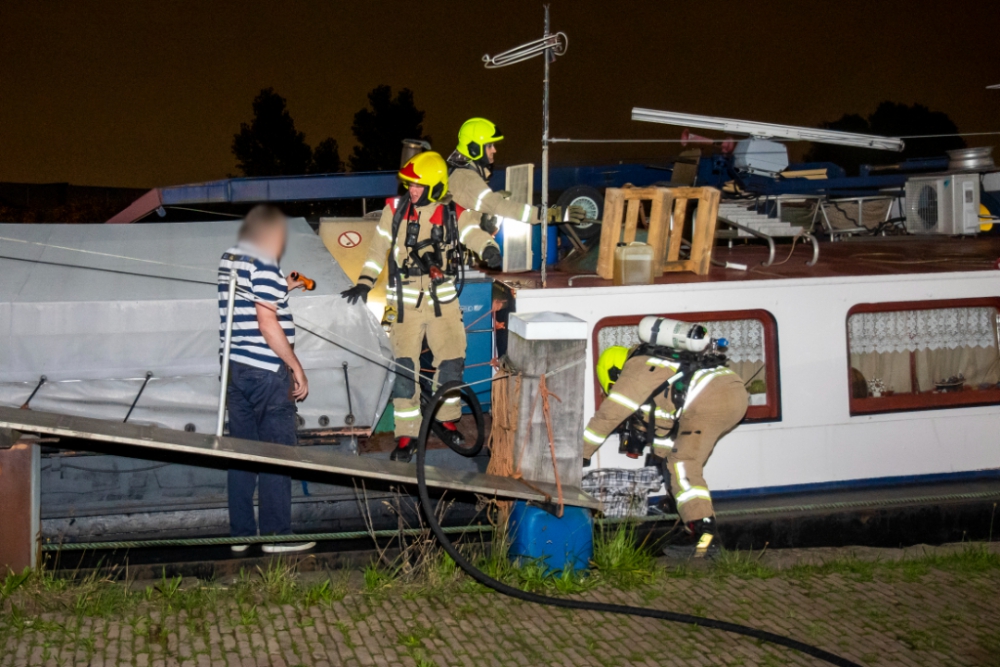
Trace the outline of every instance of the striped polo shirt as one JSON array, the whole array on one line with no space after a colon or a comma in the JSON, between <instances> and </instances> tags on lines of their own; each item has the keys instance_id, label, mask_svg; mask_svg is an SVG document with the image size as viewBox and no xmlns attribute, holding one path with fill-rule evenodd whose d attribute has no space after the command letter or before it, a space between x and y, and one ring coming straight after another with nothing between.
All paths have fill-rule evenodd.
<instances>
[{"instance_id":1,"label":"striped polo shirt","mask_svg":"<svg viewBox=\"0 0 1000 667\"><path fill-rule=\"evenodd\" d=\"M228 301L228 286L231 270L235 269L237 273L237 285L230 356L231 360L277 373L283 363L263 338L257 319L255 301L275 305L278 319L290 345L294 345L295 329L291 312L288 305L288 290L284 275L276 262L249 243L242 242L223 254L219 264L218 285L220 320L220 358L224 341Z\"/></svg>"}]
</instances>

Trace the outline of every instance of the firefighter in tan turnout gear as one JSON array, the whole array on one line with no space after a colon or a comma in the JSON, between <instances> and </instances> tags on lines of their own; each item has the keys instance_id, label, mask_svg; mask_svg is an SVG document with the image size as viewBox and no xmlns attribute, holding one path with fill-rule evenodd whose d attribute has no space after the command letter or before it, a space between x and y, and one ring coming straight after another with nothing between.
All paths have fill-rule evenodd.
<instances>
[{"instance_id":1,"label":"firefighter in tan turnout gear","mask_svg":"<svg viewBox=\"0 0 1000 667\"><path fill-rule=\"evenodd\" d=\"M457 147L448 160L450 167L450 190L455 201L458 205L481 214L483 228L494 234L506 218L532 224L542 222L539 207L528 204L511 201L508 193L493 191L487 182L492 172L497 142L501 141L504 137L495 124L484 118L471 118L460 127ZM583 221L585 213L581 207L571 206L564 214L560 207L549 207L549 223L567 222L578 223Z\"/></svg>"},{"instance_id":2,"label":"firefighter in tan turnout gear","mask_svg":"<svg viewBox=\"0 0 1000 667\"><path fill-rule=\"evenodd\" d=\"M410 461L421 426L419 359L425 336L434 358L436 383L463 379L466 339L456 284L461 268L463 246L480 256L489 268L499 268L501 261L498 247L489 234L479 228L479 217L455 204L449 195L447 165L437 152L423 152L410 159L399 172L399 179L407 184L407 194L387 201L356 286L341 294L353 304L359 299L365 301L383 268L388 268L387 312L396 312L390 331L396 364L393 394L396 446L391 460ZM461 418L460 395L447 396L436 417L458 447L464 442L454 423Z\"/></svg>"},{"instance_id":3,"label":"firefighter in tan turnout gear","mask_svg":"<svg viewBox=\"0 0 1000 667\"><path fill-rule=\"evenodd\" d=\"M692 539L691 545L668 548L668 553L701 557L714 554L719 548L715 539L715 517L710 493L703 475L703 469L718 440L742 420L748 405L748 396L741 378L725 366L725 342L710 339L704 326L647 316L640 324L639 333L643 343L631 351L623 347L610 347L600 355L596 373L606 397L584 430L584 457L585 465L609 435L618 431L626 454L636 459L647 444L666 472L664 476L680 517Z\"/></svg>"}]
</instances>

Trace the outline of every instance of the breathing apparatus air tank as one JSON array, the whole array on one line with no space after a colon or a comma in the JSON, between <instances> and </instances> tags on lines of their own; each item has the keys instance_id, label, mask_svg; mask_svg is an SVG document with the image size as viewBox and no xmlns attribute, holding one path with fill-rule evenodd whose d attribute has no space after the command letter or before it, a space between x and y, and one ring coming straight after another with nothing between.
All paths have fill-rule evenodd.
<instances>
[{"instance_id":1,"label":"breathing apparatus air tank","mask_svg":"<svg viewBox=\"0 0 1000 667\"><path fill-rule=\"evenodd\" d=\"M669 347L679 350L699 353L705 350L711 342L707 327L702 324L680 321L672 319L654 316L646 316L640 322L638 327L639 339L652 345Z\"/></svg>"}]
</instances>

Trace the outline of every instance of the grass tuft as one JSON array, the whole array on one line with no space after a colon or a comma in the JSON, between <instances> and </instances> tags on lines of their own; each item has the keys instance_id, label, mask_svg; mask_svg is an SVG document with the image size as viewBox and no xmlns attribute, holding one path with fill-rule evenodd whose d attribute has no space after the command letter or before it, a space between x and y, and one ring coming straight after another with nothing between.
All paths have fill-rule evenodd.
<instances>
[{"instance_id":1,"label":"grass tuft","mask_svg":"<svg viewBox=\"0 0 1000 667\"><path fill-rule=\"evenodd\" d=\"M5 577L0 585L0 601L4 600L7 598L28 581L32 576L32 570L26 567L20 574L10 573Z\"/></svg>"},{"instance_id":2,"label":"grass tuft","mask_svg":"<svg viewBox=\"0 0 1000 667\"><path fill-rule=\"evenodd\" d=\"M298 575L294 567L282 558L277 558L268 562L265 568L257 567L260 577L260 586L265 598L271 602L283 605L290 604L297 599L299 594Z\"/></svg>"},{"instance_id":3,"label":"grass tuft","mask_svg":"<svg viewBox=\"0 0 1000 667\"><path fill-rule=\"evenodd\" d=\"M157 589L162 597L168 601L172 600L177 594L180 588L182 581L182 577L179 575L170 579L167 579L165 569L162 570L161 580L157 587Z\"/></svg>"},{"instance_id":4,"label":"grass tuft","mask_svg":"<svg viewBox=\"0 0 1000 667\"><path fill-rule=\"evenodd\" d=\"M365 592L370 595L376 595L385 592L386 589L394 585L399 577L402 568L398 565L384 565L374 561L366 566L363 573Z\"/></svg>"},{"instance_id":5,"label":"grass tuft","mask_svg":"<svg viewBox=\"0 0 1000 667\"><path fill-rule=\"evenodd\" d=\"M765 565L761 562L763 552L758 553L738 551L722 550L712 563L712 574L719 577L733 576L743 579L769 579L777 575L777 571L773 568Z\"/></svg>"},{"instance_id":6,"label":"grass tuft","mask_svg":"<svg viewBox=\"0 0 1000 667\"><path fill-rule=\"evenodd\" d=\"M601 577L615 586L626 590L652 584L663 571L656 563L656 556L651 545L644 541L640 543L637 535L635 522L627 521L610 526L602 525L595 527L593 563Z\"/></svg>"}]
</instances>

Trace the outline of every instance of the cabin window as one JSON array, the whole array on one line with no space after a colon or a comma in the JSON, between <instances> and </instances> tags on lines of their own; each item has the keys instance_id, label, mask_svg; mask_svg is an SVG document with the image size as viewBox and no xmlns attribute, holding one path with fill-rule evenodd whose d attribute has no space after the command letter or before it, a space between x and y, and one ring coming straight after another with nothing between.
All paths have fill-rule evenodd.
<instances>
[{"instance_id":1,"label":"cabin window","mask_svg":"<svg viewBox=\"0 0 1000 667\"><path fill-rule=\"evenodd\" d=\"M729 367L742 378L750 394L750 406L744 421L772 421L780 418L780 389L778 377L777 334L774 317L765 310L680 314L664 314L665 317L705 324L714 338L726 338L729 342ZM639 344L638 323L644 316L605 318L597 323L594 333L593 356L595 366L600 355L606 348L617 345L631 348ZM595 380L596 405L600 405L603 395Z\"/></svg>"},{"instance_id":2,"label":"cabin window","mask_svg":"<svg viewBox=\"0 0 1000 667\"><path fill-rule=\"evenodd\" d=\"M998 299L974 299L943 302L928 302L858 305L849 312L847 326L850 365L850 406L852 415L917 410L1000 403L1000 357L998 343Z\"/></svg>"}]
</instances>

